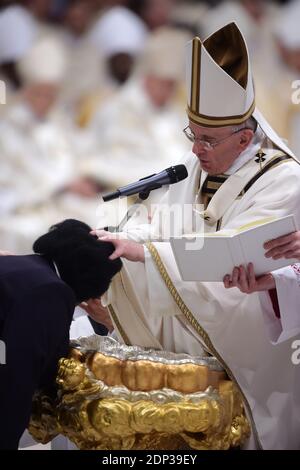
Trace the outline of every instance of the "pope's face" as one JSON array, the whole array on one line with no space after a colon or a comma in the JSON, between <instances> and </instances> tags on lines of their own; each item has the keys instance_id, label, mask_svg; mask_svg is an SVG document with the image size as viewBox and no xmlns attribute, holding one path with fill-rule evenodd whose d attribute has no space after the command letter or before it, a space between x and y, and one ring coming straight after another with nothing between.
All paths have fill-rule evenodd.
<instances>
[{"instance_id":1,"label":"pope's face","mask_svg":"<svg viewBox=\"0 0 300 470\"><path fill-rule=\"evenodd\" d=\"M195 137L195 141L193 145L192 150L199 160L202 169L209 174L213 175L225 173L228 170L239 155L247 146L249 141L246 137L251 132L253 137L253 132L248 129L244 129L237 132L231 127L213 128L203 127L190 122L189 126ZM205 143L205 141L213 145L210 149Z\"/></svg>"}]
</instances>

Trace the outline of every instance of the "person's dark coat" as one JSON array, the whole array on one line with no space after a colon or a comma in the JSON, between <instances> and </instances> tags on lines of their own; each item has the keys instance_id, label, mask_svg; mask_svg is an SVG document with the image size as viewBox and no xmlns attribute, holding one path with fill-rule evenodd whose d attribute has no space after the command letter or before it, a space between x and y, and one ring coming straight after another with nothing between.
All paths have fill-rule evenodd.
<instances>
[{"instance_id":1,"label":"person's dark coat","mask_svg":"<svg viewBox=\"0 0 300 470\"><path fill-rule=\"evenodd\" d=\"M6 364L0 364L0 449L17 449L19 440L29 422L34 391L40 388L47 388L54 383L59 359L68 354L69 330L76 302L74 291L57 276L54 265L43 257L38 255L6 256L0 257L0 339L5 343L6 351Z\"/></svg>"}]
</instances>

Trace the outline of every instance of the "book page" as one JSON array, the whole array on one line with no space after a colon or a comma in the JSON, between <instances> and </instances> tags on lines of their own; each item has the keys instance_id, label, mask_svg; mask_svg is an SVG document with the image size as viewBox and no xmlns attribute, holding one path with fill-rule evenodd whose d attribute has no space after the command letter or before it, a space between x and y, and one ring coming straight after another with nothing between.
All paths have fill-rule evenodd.
<instances>
[{"instance_id":1,"label":"book page","mask_svg":"<svg viewBox=\"0 0 300 470\"><path fill-rule=\"evenodd\" d=\"M227 272L231 272L233 265L232 253L229 244L232 237L218 236L201 237L202 243L199 243L199 249L192 249L194 241L190 237L186 238L175 238L170 240L176 262L182 279L186 281L222 281L224 276ZM197 238L199 242L199 237L196 237L194 247L197 248Z\"/></svg>"},{"instance_id":2,"label":"book page","mask_svg":"<svg viewBox=\"0 0 300 470\"><path fill-rule=\"evenodd\" d=\"M181 238L174 238L170 240L176 262L181 276L184 281L222 282L225 274L231 274L234 267L241 265L247 266L248 262L253 262L255 271L257 275L273 271L297 261L295 260L274 260L265 258L265 250L262 245L268 240L294 232L297 228L295 222L294 217L291 215L278 219L270 218L254 221L242 227L243 231L237 230L231 230L205 234L194 234L186 235Z\"/></svg>"},{"instance_id":3,"label":"book page","mask_svg":"<svg viewBox=\"0 0 300 470\"><path fill-rule=\"evenodd\" d=\"M297 230L296 224L293 215L274 220L268 223L254 227L246 231L240 232L238 236L243 254L245 267L251 261L254 265L255 275L261 275L275 270L293 263L297 260L293 260L282 259L276 260L270 259L265 257L265 250L263 246L266 241L288 234Z\"/></svg>"}]
</instances>

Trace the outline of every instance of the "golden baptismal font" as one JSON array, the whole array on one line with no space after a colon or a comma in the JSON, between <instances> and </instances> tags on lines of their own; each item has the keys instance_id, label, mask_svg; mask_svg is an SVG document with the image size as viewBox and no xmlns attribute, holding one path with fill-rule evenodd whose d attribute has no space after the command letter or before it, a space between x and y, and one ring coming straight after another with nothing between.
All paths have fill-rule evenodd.
<instances>
[{"instance_id":1,"label":"golden baptismal font","mask_svg":"<svg viewBox=\"0 0 300 470\"><path fill-rule=\"evenodd\" d=\"M66 436L80 449L93 450L161 449L165 450L182 449L227 449L241 446L250 435L250 427L245 414L242 398L235 384L228 379L225 372L215 358L210 356L192 356L123 345L111 338L95 335L72 342L69 358L61 358L57 377L58 391L55 398L38 393L35 397L32 417L29 430L35 439L43 443L48 442L59 434Z\"/></svg>"}]
</instances>

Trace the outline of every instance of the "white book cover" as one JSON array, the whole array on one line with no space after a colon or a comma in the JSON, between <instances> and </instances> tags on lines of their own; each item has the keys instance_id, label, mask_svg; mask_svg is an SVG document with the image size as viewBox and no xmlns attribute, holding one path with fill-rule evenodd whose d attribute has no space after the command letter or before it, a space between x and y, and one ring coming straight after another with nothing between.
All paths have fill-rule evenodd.
<instances>
[{"instance_id":1,"label":"white book cover","mask_svg":"<svg viewBox=\"0 0 300 470\"><path fill-rule=\"evenodd\" d=\"M264 274L294 263L297 259L283 259L275 260L265 257L265 250L263 246L266 241L291 233L298 229L293 215L289 215L278 219L271 218L255 221L236 230L225 231L206 234L193 234L185 235L180 238L171 238L170 241L178 268L181 276L184 281L206 281L221 282L226 274L231 274L234 267L242 265L246 267L249 262L253 263L256 276Z\"/></svg>"}]
</instances>

